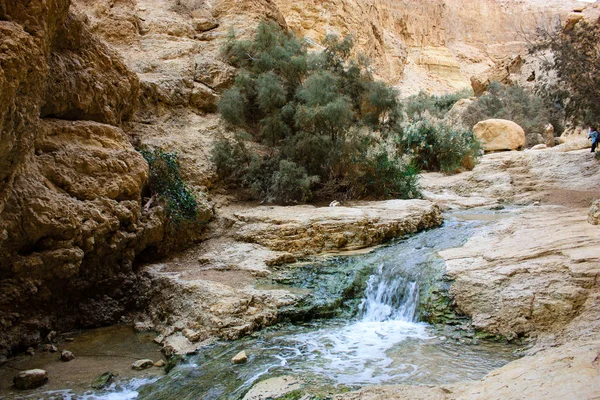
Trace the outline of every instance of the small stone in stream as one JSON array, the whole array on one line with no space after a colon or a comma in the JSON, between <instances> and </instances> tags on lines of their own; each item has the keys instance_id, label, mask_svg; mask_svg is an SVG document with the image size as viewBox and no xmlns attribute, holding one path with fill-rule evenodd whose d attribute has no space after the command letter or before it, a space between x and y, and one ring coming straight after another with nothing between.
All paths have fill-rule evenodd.
<instances>
[{"instance_id":1,"label":"small stone in stream","mask_svg":"<svg viewBox=\"0 0 600 400\"><path fill-rule=\"evenodd\" d=\"M241 351L232 358L231 362L234 364L242 364L247 362L249 360L245 351Z\"/></svg>"},{"instance_id":2,"label":"small stone in stream","mask_svg":"<svg viewBox=\"0 0 600 400\"><path fill-rule=\"evenodd\" d=\"M67 342L73 342L74 340L74 338L70 337L63 339Z\"/></svg>"},{"instance_id":3,"label":"small stone in stream","mask_svg":"<svg viewBox=\"0 0 600 400\"><path fill-rule=\"evenodd\" d=\"M111 382L115 375L111 372L107 371L98 377L94 380L91 386L94 389L101 389L105 387Z\"/></svg>"},{"instance_id":4,"label":"small stone in stream","mask_svg":"<svg viewBox=\"0 0 600 400\"><path fill-rule=\"evenodd\" d=\"M31 347L29 347L26 351L28 354L32 356L35 355L35 350Z\"/></svg>"},{"instance_id":5,"label":"small stone in stream","mask_svg":"<svg viewBox=\"0 0 600 400\"><path fill-rule=\"evenodd\" d=\"M157 367L164 367L166 365L165 361L161 359L161 360L158 361L154 363L154 366Z\"/></svg>"},{"instance_id":6,"label":"small stone in stream","mask_svg":"<svg viewBox=\"0 0 600 400\"><path fill-rule=\"evenodd\" d=\"M57 335L56 331L51 331L47 336L48 343L49 342L54 342L55 339Z\"/></svg>"},{"instance_id":7,"label":"small stone in stream","mask_svg":"<svg viewBox=\"0 0 600 400\"><path fill-rule=\"evenodd\" d=\"M48 381L47 371L40 369L33 369L20 372L13 379L13 383L16 388L22 390L33 389L41 386Z\"/></svg>"},{"instance_id":8,"label":"small stone in stream","mask_svg":"<svg viewBox=\"0 0 600 400\"><path fill-rule=\"evenodd\" d=\"M45 344L43 350L45 351L55 353L53 352L58 352L58 348L55 345L51 344Z\"/></svg>"},{"instance_id":9,"label":"small stone in stream","mask_svg":"<svg viewBox=\"0 0 600 400\"><path fill-rule=\"evenodd\" d=\"M75 358L74 354L70 351L62 351L61 354L61 360L65 362L67 362L72 360Z\"/></svg>"},{"instance_id":10,"label":"small stone in stream","mask_svg":"<svg viewBox=\"0 0 600 400\"><path fill-rule=\"evenodd\" d=\"M137 370L144 370L153 366L154 362L152 360L148 359L144 359L136 361L132 364L132 369Z\"/></svg>"}]
</instances>

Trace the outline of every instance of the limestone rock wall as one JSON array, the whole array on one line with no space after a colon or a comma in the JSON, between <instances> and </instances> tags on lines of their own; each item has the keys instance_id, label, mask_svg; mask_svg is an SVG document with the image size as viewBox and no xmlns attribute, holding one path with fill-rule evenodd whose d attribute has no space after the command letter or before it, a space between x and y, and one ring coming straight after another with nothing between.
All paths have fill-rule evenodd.
<instances>
[{"instance_id":1,"label":"limestone rock wall","mask_svg":"<svg viewBox=\"0 0 600 400\"><path fill-rule=\"evenodd\" d=\"M330 0L326 1L306 0L301 1L275 0L291 29L318 42L328 33L351 34L357 38L357 51L367 54L372 60L376 75L399 86L408 95L423 89L435 92L453 90L469 87L469 80L471 76L482 72L499 61L523 51L526 42L522 32L527 32L543 19L557 15L564 16L578 4L573 1L561 2L557 1L541 2L533 0L518 1L487 0L483 1L431 0L417 2L408 0Z\"/></svg>"},{"instance_id":2,"label":"limestone rock wall","mask_svg":"<svg viewBox=\"0 0 600 400\"><path fill-rule=\"evenodd\" d=\"M135 305L145 285L133 274L132 259L145 247L162 239L163 221L160 206L143 214L141 204L142 191L147 179L148 167L144 159L134 149L119 125L131 117L136 106L140 80L128 69L119 56L90 32L83 17L69 9L69 0L34 0L27 2L0 0L0 356L35 344L52 330L117 322L127 307Z\"/></svg>"}]
</instances>

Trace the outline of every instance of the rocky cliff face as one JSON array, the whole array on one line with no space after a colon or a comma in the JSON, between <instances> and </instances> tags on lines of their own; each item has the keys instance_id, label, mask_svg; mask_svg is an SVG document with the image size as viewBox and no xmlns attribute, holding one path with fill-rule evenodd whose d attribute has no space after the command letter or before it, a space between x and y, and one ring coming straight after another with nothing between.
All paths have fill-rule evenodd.
<instances>
[{"instance_id":1,"label":"rocky cliff face","mask_svg":"<svg viewBox=\"0 0 600 400\"><path fill-rule=\"evenodd\" d=\"M160 241L162 226L159 208L142 215L141 194L147 179L148 166L140 154L133 149L120 125L130 118L136 106L140 82L118 56L90 32L83 17L69 10L69 0L17 2L1 0L0 5L0 237L0 355L35 344L52 329L116 322L128 305L135 302L142 286L132 270L132 260L148 243Z\"/></svg>"},{"instance_id":2,"label":"rocky cliff face","mask_svg":"<svg viewBox=\"0 0 600 400\"><path fill-rule=\"evenodd\" d=\"M303 1L274 0L291 29L306 37L319 42L327 33L350 34L357 38L357 51L367 54L373 61L374 71L378 76L399 86L404 93L410 94L423 90L437 92L468 87L470 77L486 69L498 61L522 51L525 46L524 32L530 31L540 19L558 15L563 16L578 3L572 1L558 2L483 0L485 1L468 2L457 0L400 1L382 0L359 1L355 0Z\"/></svg>"},{"instance_id":3,"label":"rocky cliff face","mask_svg":"<svg viewBox=\"0 0 600 400\"><path fill-rule=\"evenodd\" d=\"M241 36L251 34L258 21L267 17L317 42L329 32L356 36L357 50L372 57L375 74L399 85L407 94L422 89L447 90L469 85L469 76L490 66L495 60L523 46L515 36L519 24L531 24L541 6L557 12L572 9L570 2L502 1L463 2L456 0L430 0L423 2L380 0L361 1L347 0L314 1L260 0L72 0L32 0L28 2L0 0L0 355L33 344L54 328L115 322L127 308L143 301L144 283L133 271L132 261L141 251L162 241L164 234L162 208L142 209L142 192L147 179L147 164L133 148L123 128L141 145L159 146L180 151L189 183L210 186L214 172L208 158L211 141L223 130L214 112L219 94L230 85L235 72L221 60L219 50L232 31Z\"/></svg>"},{"instance_id":4,"label":"rocky cliff face","mask_svg":"<svg viewBox=\"0 0 600 400\"><path fill-rule=\"evenodd\" d=\"M75 6L89 18L91 30L106 40L121 54L127 65L140 79L140 106L131 125L131 132L141 145L168 147L179 151L185 163L184 176L195 185L210 187L215 178L214 168L209 160L209 152L213 138L224 131L214 113L219 94L231 84L235 71L221 60L220 48L232 32L239 37L251 34L260 20L269 18L305 37L315 48L327 33L350 34L356 38L356 52L368 55L372 60L373 71L379 77L397 85L404 96L423 90L439 93L470 87L470 77L480 73L524 48L524 41L519 32L531 28L542 15L565 15L579 2L525 0L521 1L489 0L474 2L454 0L429 0L424 2L380 0L358 1L354 0L300 1L276 0L167 0L163 1L149 0L73 0Z\"/></svg>"}]
</instances>

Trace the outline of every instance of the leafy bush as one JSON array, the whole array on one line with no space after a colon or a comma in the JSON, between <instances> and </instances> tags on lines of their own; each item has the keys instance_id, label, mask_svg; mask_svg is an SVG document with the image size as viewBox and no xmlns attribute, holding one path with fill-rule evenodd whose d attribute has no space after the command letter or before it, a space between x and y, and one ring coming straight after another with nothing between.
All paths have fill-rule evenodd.
<instances>
[{"instance_id":1,"label":"leafy bush","mask_svg":"<svg viewBox=\"0 0 600 400\"><path fill-rule=\"evenodd\" d=\"M291 161L285 160L281 160L279 164L279 169L272 177L272 184L270 188L270 193L277 201L285 204L288 203L305 202L312 197L311 186L319 180L316 176L309 177L304 167L298 165Z\"/></svg>"},{"instance_id":2,"label":"leafy bush","mask_svg":"<svg viewBox=\"0 0 600 400\"><path fill-rule=\"evenodd\" d=\"M239 183L244 178L250 159L249 153L244 143L243 134L239 134L231 141L223 137L216 140L211 150L211 160L217 168L220 177L225 180L232 183Z\"/></svg>"},{"instance_id":3,"label":"leafy bush","mask_svg":"<svg viewBox=\"0 0 600 400\"><path fill-rule=\"evenodd\" d=\"M422 120L428 117L433 117L439 119L443 119L446 114L451 110L455 103L464 98L470 97L473 94L471 89L465 89L455 93L437 96L438 95L430 95L423 91L416 95L411 96L404 100L405 109L408 116L411 120L416 121Z\"/></svg>"},{"instance_id":4,"label":"leafy bush","mask_svg":"<svg viewBox=\"0 0 600 400\"><path fill-rule=\"evenodd\" d=\"M381 149L370 155L368 155L356 164L356 168L352 169L347 178L350 184L351 197L366 198L382 198L386 199L395 198L419 198L421 195L418 185L418 170L412 164L404 164L396 157L391 157L385 149Z\"/></svg>"},{"instance_id":5,"label":"leafy bush","mask_svg":"<svg viewBox=\"0 0 600 400\"><path fill-rule=\"evenodd\" d=\"M556 79L539 79L536 86L539 92L551 106L553 111L560 111L575 124L582 123L589 125L598 125L600 112L600 98L598 94L600 86L600 26L600 20L591 21L585 17L570 29L555 28L540 26L537 30L537 39L531 41L530 52L534 52L550 50L553 56L544 58L546 71L556 72Z\"/></svg>"},{"instance_id":6,"label":"leafy bush","mask_svg":"<svg viewBox=\"0 0 600 400\"><path fill-rule=\"evenodd\" d=\"M407 189L401 185L415 183L404 177L409 175L395 154L390 158L371 156L379 142L391 131L400 129L401 115L396 91L382 82L375 82L370 74L367 60L363 58L351 58L354 42L352 38L329 35L323 40L323 52L309 53L304 43L274 23L262 22L252 40L237 40L232 36L223 50L223 54L238 71L233 87L224 93L219 103L219 110L223 119L230 125L244 130L252 139L266 144L268 156L251 155L241 140L228 141L223 139L216 142L211 153L221 179L247 189L255 199L285 203L303 202L311 198L313 190L343 191L347 196L358 197L389 196L413 197L418 190ZM356 165L361 165L365 173L357 173ZM398 180L393 177L394 173L400 174ZM382 188L373 188L379 182Z\"/></svg>"},{"instance_id":7,"label":"leafy bush","mask_svg":"<svg viewBox=\"0 0 600 400\"><path fill-rule=\"evenodd\" d=\"M158 196L166 201L168 214L176 223L185 222L192 222L198 217L198 202L196 197L183 181L180 175L180 169L177 152L167 152L162 149L158 148L153 150L141 150L141 153L148 163L150 168L149 181L149 187L153 194Z\"/></svg>"},{"instance_id":8,"label":"leafy bush","mask_svg":"<svg viewBox=\"0 0 600 400\"><path fill-rule=\"evenodd\" d=\"M445 173L452 173L464 169L473 169L482 153L479 142L475 139L471 131L449 128L442 125L435 126L427 121L421 121L409 126L403 134L396 137L397 145L401 152L405 152L411 155L413 163L419 168L430 171L441 171Z\"/></svg>"}]
</instances>

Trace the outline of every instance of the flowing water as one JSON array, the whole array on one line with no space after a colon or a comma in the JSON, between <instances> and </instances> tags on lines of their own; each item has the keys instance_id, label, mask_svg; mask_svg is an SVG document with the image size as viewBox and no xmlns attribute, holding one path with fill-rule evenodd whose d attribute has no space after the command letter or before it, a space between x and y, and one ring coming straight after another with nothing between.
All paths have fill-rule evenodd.
<instances>
[{"instance_id":1,"label":"flowing water","mask_svg":"<svg viewBox=\"0 0 600 400\"><path fill-rule=\"evenodd\" d=\"M435 384L482 378L486 374L514 359L514 347L491 343L467 344L458 338L452 339L444 332L418 321L419 303L428 287L443 277L443 261L436 255L439 250L460 246L477 229L484 229L489 216L480 218L449 218L443 227L416 235L365 255L351 256L351 262L375 266L377 270L369 279L356 317L351 320L331 319L267 329L251 338L231 343L219 343L190 358L167 376L140 389L140 399L240 399L254 383L266 378L287 375L296 376L308 383L313 393L349 389L371 384ZM250 356L247 364L232 365L230 359L242 349ZM326 262L341 262L338 258Z\"/></svg>"},{"instance_id":2,"label":"flowing water","mask_svg":"<svg viewBox=\"0 0 600 400\"><path fill-rule=\"evenodd\" d=\"M438 329L419 321L420 305L433 287L443 282L444 262L437 254L441 250L459 246L477 231L483 230L497 218L490 214L484 214L479 217L471 215L447 216L444 226L396 242L367 254L333 258L321 262L331 266L339 265L343 270L353 265L359 269L367 267L374 272L369 278L360 302L355 302L355 317L322 320L271 327L239 341L215 344L186 359L164 377L145 382L132 381L120 386L113 386L108 392L86 395L87 399L240 399L254 384L266 378L289 375L300 378L307 384L308 392L318 394L354 389L368 384L441 384L481 378L491 371L515 359L513 346L473 341L457 335L455 330ZM248 363L233 366L230 359L243 349L249 356Z\"/></svg>"}]
</instances>

